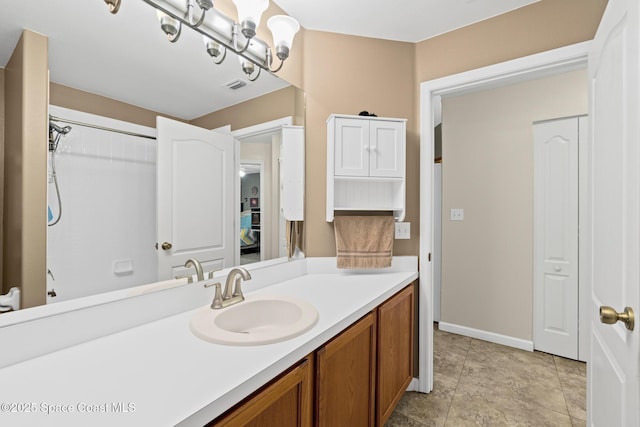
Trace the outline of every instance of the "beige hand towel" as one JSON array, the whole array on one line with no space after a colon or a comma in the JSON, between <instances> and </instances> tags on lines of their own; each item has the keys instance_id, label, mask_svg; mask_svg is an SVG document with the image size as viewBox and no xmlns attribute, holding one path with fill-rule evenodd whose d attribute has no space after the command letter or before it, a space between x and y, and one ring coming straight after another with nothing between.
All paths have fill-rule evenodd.
<instances>
[{"instance_id":1,"label":"beige hand towel","mask_svg":"<svg viewBox=\"0 0 640 427\"><path fill-rule=\"evenodd\" d=\"M362 269L391 267L394 236L394 218L390 216L336 216L334 220L334 226L336 239L337 267L344 269Z\"/></svg>"},{"instance_id":2,"label":"beige hand towel","mask_svg":"<svg viewBox=\"0 0 640 427\"><path fill-rule=\"evenodd\" d=\"M286 234L287 256L290 261L295 253L295 249L298 248L301 252L303 248L303 229L304 221L286 221Z\"/></svg>"}]
</instances>

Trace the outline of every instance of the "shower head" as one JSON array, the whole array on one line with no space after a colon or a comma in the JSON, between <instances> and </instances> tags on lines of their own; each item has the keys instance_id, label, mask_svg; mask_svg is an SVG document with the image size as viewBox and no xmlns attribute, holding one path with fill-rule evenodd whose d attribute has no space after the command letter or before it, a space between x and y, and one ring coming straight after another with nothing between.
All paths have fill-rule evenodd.
<instances>
[{"instance_id":1,"label":"shower head","mask_svg":"<svg viewBox=\"0 0 640 427\"><path fill-rule=\"evenodd\" d=\"M65 135L70 132L72 128L70 126L66 126L62 127L58 125L52 121L50 121L49 124L50 130L53 130L63 135Z\"/></svg>"}]
</instances>

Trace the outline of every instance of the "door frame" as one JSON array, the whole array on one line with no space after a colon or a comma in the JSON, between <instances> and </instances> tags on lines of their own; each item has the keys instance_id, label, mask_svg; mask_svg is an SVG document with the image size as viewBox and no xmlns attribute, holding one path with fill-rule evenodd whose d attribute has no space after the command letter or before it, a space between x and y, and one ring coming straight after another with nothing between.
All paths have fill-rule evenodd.
<instances>
[{"instance_id":1,"label":"door frame","mask_svg":"<svg viewBox=\"0 0 640 427\"><path fill-rule=\"evenodd\" d=\"M243 139L269 133L274 133L280 131L283 126L293 126L293 116L285 117L265 122L255 125L235 130L231 132L235 139L236 148L235 149L237 160L240 156L240 144ZM238 160L236 173L237 185L236 206L240 206L240 187L239 166ZM273 237L277 239L284 239L284 227L282 227L278 219L278 235ZM240 265L240 248L238 245L236 265ZM239 236L240 230L239 223L238 221L236 235ZM261 260L264 260L264 252L261 250ZM264 167L261 174L261 181L264 175ZM261 232L261 246L263 242L262 238L263 234ZM263 212L262 203L261 205L261 216ZM278 177L278 184L281 185L280 180ZM272 170L276 166L272 164ZM277 211L280 212L279 206ZM279 152L278 158L281 156Z\"/></svg>"},{"instance_id":2,"label":"door frame","mask_svg":"<svg viewBox=\"0 0 640 427\"><path fill-rule=\"evenodd\" d=\"M441 97L449 95L458 95L566 72L587 68L588 53L591 42L587 41L445 77L420 83L420 254L419 259L420 281L418 300L420 309L418 322L419 328L419 373L417 383L412 383L411 389L423 392L431 392L433 385L433 270L429 255L433 252L434 223L433 218L434 201L433 197L434 127L440 121L441 109ZM578 281L580 285L579 333L580 353L587 351L586 344L588 340L586 314L586 266L582 258L586 251L584 244L587 230L580 230ZM579 203L579 215L583 213L585 208L584 203ZM582 183L585 177L581 171L578 181ZM582 155L579 162L583 165Z\"/></svg>"}]
</instances>

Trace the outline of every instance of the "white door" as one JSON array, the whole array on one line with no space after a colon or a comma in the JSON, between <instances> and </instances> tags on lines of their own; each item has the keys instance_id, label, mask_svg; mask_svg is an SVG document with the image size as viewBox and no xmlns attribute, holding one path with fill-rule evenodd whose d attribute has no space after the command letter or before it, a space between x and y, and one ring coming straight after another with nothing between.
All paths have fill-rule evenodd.
<instances>
[{"instance_id":1,"label":"white door","mask_svg":"<svg viewBox=\"0 0 640 427\"><path fill-rule=\"evenodd\" d=\"M405 145L403 128L404 122L399 122L372 120L369 124L370 141L369 148L370 156L369 165L369 175L377 177L404 177L404 162L405 158L404 149Z\"/></svg>"},{"instance_id":2,"label":"white door","mask_svg":"<svg viewBox=\"0 0 640 427\"><path fill-rule=\"evenodd\" d=\"M611 325L602 324L599 318L599 311L602 306L610 306L620 313L627 305L638 313L640 306L640 119L640 73L639 62L640 46L639 1L635 0L609 1L589 56L590 109L591 136L589 197L591 237L589 255L591 290L589 297L590 341L587 379L588 385L587 410L588 426L640 426L640 420L640 335L638 324L630 331L621 321Z\"/></svg>"},{"instance_id":3,"label":"white door","mask_svg":"<svg viewBox=\"0 0 640 427\"><path fill-rule=\"evenodd\" d=\"M233 137L229 134L208 130L164 118L157 117L158 158L157 163L157 225L159 280L166 280L186 273L193 274L194 268L186 269L183 264L191 257L201 262L205 271L227 267L233 264L237 240L235 231L236 197L236 170Z\"/></svg>"},{"instance_id":4,"label":"white door","mask_svg":"<svg viewBox=\"0 0 640 427\"><path fill-rule=\"evenodd\" d=\"M279 222L279 234L278 257L287 256L286 226L286 221L304 221L305 159L305 143L304 126L283 126L280 145L279 190L280 209Z\"/></svg>"},{"instance_id":5,"label":"white door","mask_svg":"<svg viewBox=\"0 0 640 427\"><path fill-rule=\"evenodd\" d=\"M575 117L535 123L533 127L534 145L534 349L573 359L578 359L578 151L581 126L579 122L587 119Z\"/></svg>"}]
</instances>

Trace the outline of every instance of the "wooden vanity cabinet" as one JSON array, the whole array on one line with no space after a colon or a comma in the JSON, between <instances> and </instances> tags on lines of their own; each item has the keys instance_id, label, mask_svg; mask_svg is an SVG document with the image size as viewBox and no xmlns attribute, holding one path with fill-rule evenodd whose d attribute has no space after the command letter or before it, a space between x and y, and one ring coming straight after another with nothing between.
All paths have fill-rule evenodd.
<instances>
[{"instance_id":1,"label":"wooden vanity cabinet","mask_svg":"<svg viewBox=\"0 0 640 427\"><path fill-rule=\"evenodd\" d=\"M315 418L317 426L383 426L394 410L413 378L414 298L414 284L412 283L379 306L372 312L350 327L316 352Z\"/></svg>"},{"instance_id":2,"label":"wooden vanity cabinet","mask_svg":"<svg viewBox=\"0 0 640 427\"><path fill-rule=\"evenodd\" d=\"M259 427L311 427L313 418L312 394L313 390L313 357L307 357L295 367L256 393L227 413L212 422L207 426L232 427L248 426Z\"/></svg>"},{"instance_id":3,"label":"wooden vanity cabinet","mask_svg":"<svg viewBox=\"0 0 640 427\"><path fill-rule=\"evenodd\" d=\"M303 427L314 425L320 427L356 427L383 426L392 413L413 377L414 307L415 303L414 282L400 291L328 342L287 372L211 423L210 426Z\"/></svg>"},{"instance_id":4,"label":"wooden vanity cabinet","mask_svg":"<svg viewBox=\"0 0 640 427\"><path fill-rule=\"evenodd\" d=\"M325 427L345 426L354 427L361 426L365 427L374 425L375 415L376 322L376 312L371 312L321 348L316 352L315 425Z\"/></svg>"},{"instance_id":5,"label":"wooden vanity cabinet","mask_svg":"<svg viewBox=\"0 0 640 427\"><path fill-rule=\"evenodd\" d=\"M390 416L412 380L413 376L414 309L415 301L413 283L378 307L377 314L378 327L377 332L377 364L376 425L383 426Z\"/></svg>"}]
</instances>

